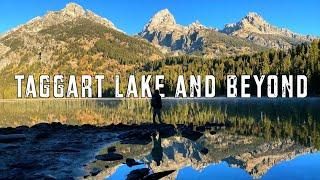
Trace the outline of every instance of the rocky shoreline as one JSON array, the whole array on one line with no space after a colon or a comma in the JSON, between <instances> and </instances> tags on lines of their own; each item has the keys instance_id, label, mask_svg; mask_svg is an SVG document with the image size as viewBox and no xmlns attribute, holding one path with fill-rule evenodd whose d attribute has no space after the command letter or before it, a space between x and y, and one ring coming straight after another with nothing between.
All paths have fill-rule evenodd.
<instances>
[{"instance_id":1,"label":"rocky shoreline","mask_svg":"<svg viewBox=\"0 0 320 180\"><path fill-rule=\"evenodd\" d=\"M23 179L27 177L33 179L70 179L85 175L85 173L82 169L82 165L86 164L90 159L94 158L94 153L100 148L116 139L117 134L111 131L106 131L106 129L87 125L83 126L75 126L63 125L59 123L48 124L42 123L31 127L22 126L15 128L6 128L0 129L0 133L2 138L0 145L1 162L0 165L0 179ZM25 137L19 139L13 138L15 136Z\"/></svg>"},{"instance_id":2,"label":"rocky shoreline","mask_svg":"<svg viewBox=\"0 0 320 180\"><path fill-rule=\"evenodd\" d=\"M89 162L96 158L97 151L108 144L118 141L122 143L132 143L147 144L152 141L151 137L152 133L159 131L162 136L171 136L176 133L174 125L161 124L157 125L150 124L132 125L124 125L122 124L100 127L89 125L76 126L72 125L66 125L59 123L41 123L30 127L24 126L20 126L16 128L0 128L0 152L1 156L0 169L0 179L23 179L27 177L34 179L65 179L88 176L83 167ZM180 127L186 136L190 136L190 138L195 138L185 130L190 128L181 125ZM198 132L196 136L200 136Z\"/></svg>"},{"instance_id":3,"label":"rocky shoreline","mask_svg":"<svg viewBox=\"0 0 320 180\"><path fill-rule=\"evenodd\" d=\"M169 179L174 179L179 169L190 166L200 169L204 168L210 164L225 161L232 167L238 167L247 171L251 176L258 178L274 165L282 161L291 159L301 154L312 153L316 149L303 147L290 140L281 140L270 142L265 142L256 137L233 135L225 132L229 125L220 123L207 123L203 126L160 124L138 124L128 125L120 124L101 127L90 125L75 126L58 123L41 123L31 127L23 126L15 128L0 128L0 179L104 179L112 175L123 164L129 167L140 165L146 165L146 167L131 171L125 178L130 179L158 179L165 176ZM159 164L154 162L159 158Z\"/></svg>"}]
</instances>

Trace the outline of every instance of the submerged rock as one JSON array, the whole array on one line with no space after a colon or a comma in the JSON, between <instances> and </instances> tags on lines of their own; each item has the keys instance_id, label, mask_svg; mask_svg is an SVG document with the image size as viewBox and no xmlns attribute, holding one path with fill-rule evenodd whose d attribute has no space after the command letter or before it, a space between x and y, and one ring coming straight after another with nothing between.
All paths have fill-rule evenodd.
<instances>
[{"instance_id":1,"label":"submerged rock","mask_svg":"<svg viewBox=\"0 0 320 180\"><path fill-rule=\"evenodd\" d=\"M208 154L209 150L206 148L204 148L200 150L201 153L205 155Z\"/></svg>"},{"instance_id":2,"label":"submerged rock","mask_svg":"<svg viewBox=\"0 0 320 180\"><path fill-rule=\"evenodd\" d=\"M186 130L182 130L182 133L181 131L182 136L193 141L195 141L199 139L203 134L203 133L196 131L185 129Z\"/></svg>"},{"instance_id":3,"label":"submerged rock","mask_svg":"<svg viewBox=\"0 0 320 180\"><path fill-rule=\"evenodd\" d=\"M149 174L149 169L147 168L140 168L142 169L137 169L132 171L128 174L126 179L129 180L133 180L142 179Z\"/></svg>"},{"instance_id":4,"label":"submerged rock","mask_svg":"<svg viewBox=\"0 0 320 180\"><path fill-rule=\"evenodd\" d=\"M166 171L155 173L148 175L147 176L142 179L144 180L157 180L169 175L175 171L176 170L169 170L167 171Z\"/></svg>"},{"instance_id":5,"label":"submerged rock","mask_svg":"<svg viewBox=\"0 0 320 180\"><path fill-rule=\"evenodd\" d=\"M92 175L90 176L95 176L99 174L102 170L98 168L93 168L90 173Z\"/></svg>"},{"instance_id":6,"label":"submerged rock","mask_svg":"<svg viewBox=\"0 0 320 180\"><path fill-rule=\"evenodd\" d=\"M95 157L97 160L106 161L111 161L122 160L123 158L124 157L120 154L116 153L107 153L109 154L98 155Z\"/></svg>"},{"instance_id":7,"label":"submerged rock","mask_svg":"<svg viewBox=\"0 0 320 180\"><path fill-rule=\"evenodd\" d=\"M28 170L33 169L41 168L42 166L43 165L39 164L39 162L35 160L31 160L32 159L28 160L24 160L20 162L16 162L16 163L10 165L9 167L11 168L15 168Z\"/></svg>"},{"instance_id":8,"label":"submerged rock","mask_svg":"<svg viewBox=\"0 0 320 180\"><path fill-rule=\"evenodd\" d=\"M146 145L148 144L152 141L151 136L151 134L155 131L141 130L131 130L131 131L124 133L118 136L119 139L122 139L121 143L126 144L139 144Z\"/></svg>"},{"instance_id":9,"label":"submerged rock","mask_svg":"<svg viewBox=\"0 0 320 180\"><path fill-rule=\"evenodd\" d=\"M9 143L1 144L0 142L0 149L7 150L19 148L20 146L16 144L7 144Z\"/></svg>"},{"instance_id":10,"label":"submerged rock","mask_svg":"<svg viewBox=\"0 0 320 180\"><path fill-rule=\"evenodd\" d=\"M116 147L114 146L112 146L107 149L108 153L111 153L116 152Z\"/></svg>"},{"instance_id":11,"label":"submerged rock","mask_svg":"<svg viewBox=\"0 0 320 180\"><path fill-rule=\"evenodd\" d=\"M26 140L26 136L23 134L9 134L5 135L0 135L0 143L12 143L24 141Z\"/></svg>"},{"instance_id":12,"label":"submerged rock","mask_svg":"<svg viewBox=\"0 0 320 180\"><path fill-rule=\"evenodd\" d=\"M211 136L212 135L214 135L218 132L214 131L210 131Z\"/></svg>"},{"instance_id":13,"label":"submerged rock","mask_svg":"<svg viewBox=\"0 0 320 180\"><path fill-rule=\"evenodd\" d=\"M53 133L47 132L42 132L38 133L35 137L35 140L44 140L49 138L52 134Z\"/></svg>"},{"instance_id":14,"label":"submerged rock","mask_svg":"<svg viewBox=\"0 0 320 180\"><path fill-rule=\"evenodd\" d=\"M80 150L71 148L63 148L61 149L60 149L48 150L52 152L65 153L73 153L80 152Z\"/></svg>"},{"instance_id":15,"label":"submerged rock","mask_svg":"<svg viewBox=\"0 0 320 180\"><path fill-rule=\"evenodd\" d=\"M170 137L175 135L177 133L174 126L170 124L162 124L164 125L159 125L159 126L158 130L161 137L164 138Z\"/></svg>"},{"instance_id":16,"label":"submerged rock","mask_svg":"<svg viewBox=\"0 0 320 180\"><path fill-rule=\"evenodd\" d=\"M157 180L169 175L170 174L174 172L176 170L170 170L156 173L150 174L149 175L150 170L147 168L140 168L142 169L137 169L130 172L127 176L127 180L135 180L139 179L144 180Z\"/></svg>"},{"instance_id":17,"label":"submerged rock","mask_svg":"<svg viewBox=\"0 0 320 180\"><path fill-rule=\"evenodd\" d=\"M200 126L196 127L196 130L200 132L204 132L206 129L206 127L204 126Z\"/></svg>"},{"instance_id":18,"label":"submerged rock","mask_svg":"<svg viewBox=\"0 0 320 180\"><path fill-rule=\"evenodd\" d=\"M132 167L133 166L143 164L138 162L137 163L134 159L128 158L126 160L126 164L128 167Z\"/></svg>"}]
</instances>

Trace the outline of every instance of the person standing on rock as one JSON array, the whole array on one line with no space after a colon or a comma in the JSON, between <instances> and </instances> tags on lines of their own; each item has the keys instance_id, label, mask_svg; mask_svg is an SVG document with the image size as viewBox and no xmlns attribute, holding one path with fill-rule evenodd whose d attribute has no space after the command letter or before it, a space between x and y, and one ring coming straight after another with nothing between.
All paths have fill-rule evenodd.
<instances>
[{"instance_id":1,"label":"person standing on rock","mask_svg":"<svg viewBox=\"0 0 320 180\"><path fill-rule=\"evenodd\" d=\"M152 96L151 102L151 106L153 109L153 123L156 123L156 116L158 116L159 122L162 123L161 115L162 103L162 102L159 90L155 90Z\"/></svg>"}]
</instances>

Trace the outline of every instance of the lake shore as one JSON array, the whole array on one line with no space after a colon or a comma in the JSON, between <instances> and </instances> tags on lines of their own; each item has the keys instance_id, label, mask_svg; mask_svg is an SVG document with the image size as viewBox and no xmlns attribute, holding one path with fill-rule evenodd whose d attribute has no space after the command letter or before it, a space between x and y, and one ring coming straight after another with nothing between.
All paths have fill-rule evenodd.
<instances>
[{"instance_id":1,"label":"lake shore","mask_svg":"<svg viewBox=\"0 0 320 180\"><path fill-rule=\"evenodd\" d=\"M27 177L40 178L65 178L82 177L92 175L84 170L85 165L97 158L95 157L101 148L117 141L124 143L130 143L147 144L151 142L152 133L160 132L162 136L171 136L177 133L176 129L173 125L165 124L154 124L126 125L122 124L99 127L91 125L84 125L80 126L66 125L59 123L41 123L30 127L24 126L20 126L16 128L0 128L0 151L2 155L0 166L1 173L0 178L10 179ZM180 131L190 138L197 138L203 134L200 132L192 131L189 126L179 125ZM225 124L212 124L211 126L221 127Z\"/></svg>"},{"instance_id":2,"label":"lake shore","mask_svg":"<svg viewBox=\"0 0 320 180\"><path fill-rule=\"evenodd\" d=\"M203 158L203 162L199 165L199 168L207 166L205 164L223 160L229 163L233 166L241 166L240 162L244 163L247 161L253 163L258 162L264 164L259 171L252 169L249 165L241 167L253 175L261 176L264 173L273 165L279 161L294 158L296 155L314 152L314 148L306 148L296 144L292 141L288 140L272 142L265 144L257 138L225 134L225 129L229 127L229 124L217 123L207 123L201 126L187 125L178 124L174 125L168 124L138 124L127 125L123 124L111 125L99 127L91 125L85 125L79 126L56 123L41 123L30 127L24 126L20 126L16 128L0 128L0 151L2 156L0 166L0 179L21 179L25 178L46 179L103 179L115 173L117 168L123 163L132 166L142 164L134 160L143 154L154 151L148 148L155 149L150 144L155 141L156 135L168 143L179 143L192 146L186 149L196 149L195 153L199 153L199 156ZM177 175L175 171L184 166L180 165L174 165L168 169L151 164L149 166L153 171L147 173L141 176L163 177L172 173L172 177ZM208 158L216 151L210 148L213 144L222 145L223 142L232 152L233 146L243 146L243 144L249 144L244 148L237 148L236 153L220 155L218 159L214 158ZM275 160L272 155L265 156L270 160L257 159L245 155L250 148L259 157L268 153L274 153L280 149L283 153L280 157L278 153ZM135 153L136 145L149 149L140 151ZM135 178L138 174L130 173L127 178L131 176ZM127 152L122 148L134 148ZM232 156L237 154L240 153L240 156ZM205 140L208 143L200 143ZM265 161L271 163L265 165ZM171 142L172 138L176 142ZM120 146L113 146L117 144Z\"/></svg>"}]
</instances>

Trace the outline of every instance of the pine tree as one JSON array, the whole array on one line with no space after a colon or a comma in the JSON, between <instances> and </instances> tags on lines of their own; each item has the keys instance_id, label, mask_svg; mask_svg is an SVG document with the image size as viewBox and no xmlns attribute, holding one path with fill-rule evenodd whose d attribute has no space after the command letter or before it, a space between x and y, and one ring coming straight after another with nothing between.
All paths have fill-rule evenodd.
<instances>
[{"instance_id":1,"label":"pine tree","mask_svg":"<svg viewBox=\"0 0 320 180\"><path fill-rule=\"evenodd\" d=\"M269 74L270 70L269 63L270 65L270 61L268 55L268 54L269 53L265 52L263 53L261 59L262 57L262 74Z\"/></svg>"},{"instance_id":2,"label":"pine tree","mask_svg":"<svg viewBox=\"0 0 320 180\"><path fill-rule=\"evenodd\" d=\"M283 72L286 74L290 74L290 70L292 65L291 62L291 57L289 53L284 59L283 62Z\"/></svg>"}]
</instances>

